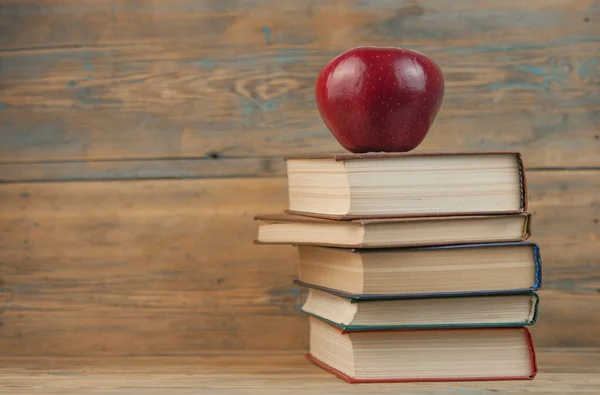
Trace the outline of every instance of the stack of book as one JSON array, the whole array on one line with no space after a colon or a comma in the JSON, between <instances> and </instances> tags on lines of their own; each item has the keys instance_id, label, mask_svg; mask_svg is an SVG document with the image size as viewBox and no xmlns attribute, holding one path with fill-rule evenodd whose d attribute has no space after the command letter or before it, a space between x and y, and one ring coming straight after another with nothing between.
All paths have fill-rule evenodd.
<instances>
[{"instance_id":1,"label":"stack of book","mask_svg":"<svg viewBox=\"0 0 600 395\"><path fill-rule=\"evenodd\" d=\"M257 244L295 244L299 254L299 276L295 283L309 290L302 308L310 321L310 361L349 382L384 382L533 379L537 371L533 343L527 326L535 324L539 299L535 292L541 286L541 262L538 245L524 241L530 236L530 215L527 211L527 191L522 159L519 153L465 153L345 154L287 158L289 208L284 213L256 216L259 222Z\"/></svg>"}]
</instances>

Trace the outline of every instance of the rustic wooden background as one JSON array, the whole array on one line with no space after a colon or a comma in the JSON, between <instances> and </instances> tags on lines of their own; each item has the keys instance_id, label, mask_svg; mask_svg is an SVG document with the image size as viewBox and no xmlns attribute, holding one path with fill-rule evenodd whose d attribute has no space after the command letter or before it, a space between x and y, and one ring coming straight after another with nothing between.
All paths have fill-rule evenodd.
<instances>
[{"instance_id":1,"label":"rustic wooden background","mask_svg":"<svg viewBox=\"0 0 600 395\"><path fill-rule=\"evenodd\" d=\"M586 0L428 1L164 0L0 0L0 356L167 355L303 350L307 345L307 323L297 308L299 290L290 284L296 272L293 248L252 245L256 230L253 214L283 210L287 202L283 155L341 151L319 118L312 93L317 72L331 57L357 45L397 45L421 50L434 58L444 70L447 87L441 114L421 149L452 150L518 150L524 154L534 219L532 240L542 245L544 283L539 323L533 330L537 347L600 346L600 2Z\"/></svg>"}]
</instances>

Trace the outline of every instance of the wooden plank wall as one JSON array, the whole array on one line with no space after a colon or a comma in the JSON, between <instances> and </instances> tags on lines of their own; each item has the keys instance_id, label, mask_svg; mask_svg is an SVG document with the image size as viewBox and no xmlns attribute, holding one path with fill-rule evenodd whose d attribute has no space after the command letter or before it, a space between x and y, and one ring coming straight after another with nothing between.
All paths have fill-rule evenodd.
<instances>
[{"instance_id":1,"label":"wooden plank wall","mask_svg":"<svg viewBox=\"0 0 600 395\"><path fill-rule=\"evenodd\" d=\"M534 218L532 241L540 243L545 266L540 318L534 332L537 346L600 346L600 221L600 2L587 0L477 1L406 1L126 0L2 0L0 12L0 356L193 355L215 352L298 350L307 347L306 319L296 310L301 291L290 284L295 274L294 248L253 246L256 227L251 218L257 213L283 210L287 202L283 155L341 151L318 117L312 93L317 72L332 56L357 45L391 45L411 47L431 55L443 68L448 90L440 115L420 150L518 150L524 154Z\"/></svg>"}]
</instances>

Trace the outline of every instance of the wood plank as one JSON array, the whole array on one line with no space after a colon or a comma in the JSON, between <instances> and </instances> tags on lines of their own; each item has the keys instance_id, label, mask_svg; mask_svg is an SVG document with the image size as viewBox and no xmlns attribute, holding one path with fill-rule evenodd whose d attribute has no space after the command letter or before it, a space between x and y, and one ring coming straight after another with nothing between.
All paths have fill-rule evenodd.
<instances>
[{"instance_id":1,"label":"wood plank","mask_svg":"<svg viewBox=\"0 0 600 395\"><path fill-rule=\"evenodd\" d=\"M283 392L293 394L345 394L349 393L382 394L397 394L399 389L406 393L419 394L457 393L480 394L495 392L506 394L541 393L546 394L564 394L595 393L600 383L597 366L599 361L597 352L594 359L589 360L590 354L584 350L580 353L586 357L580 360L591 362L588 366L581 365L587 373L551 373L543 371L532 381L380 384L364 385L350 385L334 377L302 359L301 355L257 355L226 357L182 358L183 366L179 358L173 359L146 357L140 366L134 359L126 357L109 360L95 361L90 365L88 360L71 357L69 361L59 360L38 359L25 368L9 367L1 370L0 386L10 389L11 394L25 393L64 394L106 393L119 394L196 394L200 391L204 394L245 394L256 393L258 389L261 394L279 394ZM40 370L40 364L51 367ZM564 366L568 371L573 366Z\"/></svg>"},{"instance_id":2,"label":"wood plank","mask_svg":"<svg viewBox=\"0 0 600 395\"><path fill-rule=\"evenodd\" d=\"M0 296L1 310L0 354L7 356L49 355L60 356L95 355L182 355L213 351L258 350L299 350L307 347L307 321L297 309L302 297L300 290L290 284L296 273L296 252L291 246L257 246L252 243L256 234L255 213L282 211L287 205L286 178L255 178L118 182L38 183L5 184L0 186ZM533 217L533 240L541 245L544 264L544 285L539 323L533 330L537 346L599 346L600 317L591 313L600 302L597 259L599 255L600 182L599 171L540 172L528 173Z\"/></svg>"},{"instance_id":3,"label":"wood plank","mask_svg":"<svg viewBox=\"0 0 600 395\"><path fill-rule=\"evenodd\" d=\"M301 374L312 366L305 358L304 350L280 351L265 352L261 351L239 351L227 352L204 352L192 355L158 356L105 356L97 357L89 356L67 357L0 357L0 368L3 375L21 375L25 369L32 374L46 373L60 375L73 375L89 373L106 374L117 372L124 374L133 374L157 372L168 374L178 373L183 374L241 374L267 374L272 373ZM600 348L586 347L548 348L541 347L536 350L537 359L541 371L547 373L591 373L600 372Z\"/></svg>"},{"instance_id":4,"label":"wood plank","mask_svg":"<svg viewBox=\"0 0 600 395\"><path fill-rule=\"evenodd\" d=\"M464 393L475 394L501 391L505 393L593 393L600 383L600 354L597 349L543 349L538 352L541 372L533 382L443 383L379 385L356 386L349 385L317 368L304 359L301 352L272 354L258 353L249 353L226 355L206 355L190 357L56 358L0 358L0 386L11 389L11 393L79 394L103 391L119 394L134 394L139 393L162 394L212 393L253 394L259 387L261 394L289 393L318 394L366 393L373 394L397 393L400 388L405 393L434 394L443 393Z\"/></svg>"},{"instance_id":5,"label":"wood plank","mask_svg":"<svg viewBox=\"0 0 600 395\"><path fill-rule=\"evenodd\" d=\"M553 350L543 350L539 353L542 360L552 360L560 373L551 374L545 368L534 382L513 382L509 384L485 383L430 384L424 385L350 386L324 373L306 361L300 353L271 355L257 354L226 356L162 358L158 357L140 358L135 357L84 359L79 358L26 360L15 358L1 360L2 374L0 385L10 386L12 390L34 393L43 389L44 393L79 391L83 393L96 389L109 390L106 385L110 383L111 393L148 393L157 388L168 388L169 394L184 391L202 389L204 394L208 390L225 390L229 393L244 393L260 385L262 394L286 388L288 393L292 384L298 393L330 393L364 391L381 391L385 393L400 388L421 391L425 393L438 393L443 387L446 393L450 391L476 393L480 391L509 390L535 392L543 389L549 380L560 386L555 391L584 390L591 374L596 373L599 359L598 352L584 349L576 352L557 352ZM569 364L575 359L579 362L576 366Z\"/></svg>"},{"instance_id":6,"label":"wood plank","mask_svg":"<svg viewBox=\"0 0 600 395\"><path fill-rule=\"evenodd\" d=\"M561 282L557 279L573 272L576 267L580 268L579 279L587 278L590 283L585 292L593 293L598 291L599 284L593 285L598 256L600 256L600 246L598 242L600 235L600 171L543 171L539 172L527 172L528 195L530 203L529 210L533 213L531 241L538 242L543 246L542 257L545 263L550 262L544 268L544 284L555 289L572 290L568 281Z\"/></svg>"},{"instance_id":7,"label":"wood plank","mask_svg":"<svg viewBox=\"0 0 600 395\"><path fill-rule=\"evenodd\" d=\"M0 164L0 183L14 182L63 181L89 181L93 180L104 181L108 180L171 179L207 178L226 177L257 177L282 176L286 174L285 161L281 158L224 158L215 153L209 153L205 158L176 158L137 160L68 161L52 162L20 163Z\"/></svg>"},{"instance_id":8,"label":"wood plank","mask_svg":"<svg viewBox=\"0 0 600 395\"><path fill-rule=\"evenodd\" d=\"M2 14L8 17L3 22L5 29L14 34L3 36L0 46L13 49L52 46L98 45L113 42L128 43L134 40L163 41L182 36L188 40L213 45L233 43L241 45L253 44L302 43L321 42L325 44L355 43L366 37L376 38L386 43L403 39L425 38L442 40L451 36L471 38L475 32L492 40L507 37L522 37L524 31L553 36L567 34L597 34L592 18L599 12L594 0L557 1L535 0L525 4L516 0L510 0L489 4L466 1L421 0L398 3L387 1L374 4L353 0L323 1L312 4L283 0L275 4L267 0L256 0L240 2L217 2L209 0L198 0L191 3L186 0L125 0L115 3L110 0L83 2L76 0L3 0ZM16 19L32 24L29 29L21 29Z\"/></svg>"},{"instance_id":9,"label":"wood plank","mask_svg":"<svg viewBox=\"0 0 600 395\"><path fill-rule=\"evenodd\" d=\"M83 81L82 86L70 88L74 71L53 68L58 74L43 75L42 79L26 74L27 82L11 84L1 91L0 101L5 104L0 132L3 140L1 155L2 161L169 157L202 157L214 152L226 156L278 156L300 153L340 151L339 146L324 126L317 113L312 91L318 70L330 57L317 50L296 59L272 72L247 71L269 69L282 55L272 54L257 65L226 63L214 70L198 70L197 65L175 61L156 61L146 65L145 71L136 72L123 65L121 73L134 74L125 81L115 73L114 66L97 65L93 81ZM441 113L422 149L520 149L532 167L597 165L599 105L595 95L587 94L595 85L577 75L566 76L565 84L551 92L544 86L546 77L520 71L518 67L550 69L555 66L530 61L531 51L523 50L516 61L497 61L502 53L476 54L457 64L455 55L437 56L448 75L448 90ZM598 44L581 46L566 43L563 47L581 51L564 60L571 70L580 70L578 57L597 52ZM452 73L463 74L464 80L453 80ZM504 87L504 79L512 79L512 87ZM543 56L547 49L540 49L538 55ZM6 80L18 81L11 76L5 76Z\"/></svg>"},{"instance_id":10,"label":"wood plank","mask_svg":"<svg viewBox=\"0 0 600 395\"><path fill-rule=\"evenodd\" d=\"M22 163L16 162L0 163L0 183L31 182L133 180L185 179L239 177L261 177L286 176L285 160L281 157L250 157L246 158L236 157L224 157L215 152L210 152L203 158L178 157L154 159L124 159L60 161L47 161ZM541 168L526 166L528 172L551 170L563 171L568 170L600 170L600 167L587 166L579 167L571 166L567 167ZM415 151L420 151L424 148L419 148Z\"/></svg>"},{"instance_id":11,"label":"wood plank","mask_svg":"<svg viewBox=\"0 0 600 395\"><path fill-rule=\"evenodd\" d=\"M591 20L600 19L600 10L588 1L536 1L526 4L514 1L486 5L469 2L430 1L402 3L381 2L373 9L359 2L322 1L314 4L286 1L267 6L264 1L245 2L243 6L208 2L166 1L111 2L35 1L8 2L2 10L6 32L0 53L2 88L0 92L0 161L7 162L122 159L136 159L140 162L104 162L87 167L70 164L51 164L40 172L68 174L76 166L79 179L99 179L98 173L118 174L118 179L137 173L167 173L176 177L219 175L207 162L184 164L144 162L152 158L204 158L214 153L226 157L258 158L341 150L318 117L312 91L317 72L328 59L357 44L402 45L424 51L440 62L447 80L447 93L442 111L422 149L521 149L531 167L599 166L600 125L599 60L600 37ZM27 173L41 173L34 167L2 169L3 178L28 180ZM248 174L240 167L231 174Z\"/></svg>"},{"instance_id":12,"label":"wood plank","mask_svg":"<svg viewBox=\"0 0 600 395\"><path fill-rule=\"evenodd\" d=\"M290 287L295 263L292 248L260 249L252 243L254 231L252 213L282 206L281 180L275 183L249 180L224 180L214 183L100 183L96 184L72 183L47 187L17 184L2 191L3 247L1 254L5 312L0 350L3 355L41 354L76 355L83 353L155 354L213 349L285 349L291 344L299 346L306 328L295 310L296 289ZM274 325L281 325L287 328L268 337L262 335ZM74 344L73 339L81 339L83 346ZM240 201L240 196L247 196L248 202Z\"/></svg>"},{"instance_id":13,"label":"wood plank","mask_svg":"<svg viewBox=\"0 0 600 395\"><path fill-rule=\"evenodd\" d=\"M500 393L509 395L536 394L595 394L600 383L597 374L540 373L534 381L518 382L513 381L491 382L440 383L351 385L324 373L311 370L305 374L265 374L261 375L239 374L234 375L216 374L207 375L203 374L186 375L180 374L144 373L133 375L124 375L119 372L105 375L91 373L77 376L62 377L60 372L56 375L35 375L27 374L3 376L0 380L10 390L10 394L36 394L75 395L105 393L125 395L135 395L141 393L152 395L173 395L218 394L246 395L259 393L266 395L272 395L284 393L292 395L301 394L313 395L325 393L335 395L350 394L396 394L400 391L409 394L479 394Z\"/></svg>"}]
</instances>

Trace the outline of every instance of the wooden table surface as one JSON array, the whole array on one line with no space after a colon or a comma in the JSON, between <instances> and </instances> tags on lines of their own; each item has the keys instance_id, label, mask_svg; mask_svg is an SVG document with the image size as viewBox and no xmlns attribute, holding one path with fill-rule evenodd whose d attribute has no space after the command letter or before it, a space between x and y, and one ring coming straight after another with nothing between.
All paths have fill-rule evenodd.
<instances>
[{"instance_id":1,"label":"wooden table surface","mask_svg":"<svg viewBox=\"0 0 600 395\"><path fill-rule=\"evenodd\" d=\"M597 394L600 390L600 348L566 348L562 349L544 349L539 351L540 372L534 381L385 384L350 385L307 362L300 351L268 354L253 353L222 355L210 354L194 356L143 357L53 358L0 358L0 393L23 394L172 394L176 395L185 394L345 394L349 393L382 394L482 394L491 392L513 394L531 393L538 394Z\"/></svg>"},{"instance_id":2,"label":"wooden table surface","mask_svg":"<svg viewBox=\"0 0 600 395\"><path fill-rule=\"evenodd\" d=\"M420 151L520 151L525 163L532 224L532 241L539 244L544 265L539 320L532 330L536 347L600 347L600 274L600 6L597 0L467 1L429 0L383 1L345 0L296 1L136 0L4 0L0 6L0 355L7 358L90 357L104 355L197 355L205 353L292 352L308 346L308 323L299 309L305 291L291 283L297 275L297 252L292 246L254 246L257 230L254 215L281 212L289 207L284 156L343 152L318 114L313 88L320 69L333 57L357 45L401 46L424 52L442 67L446 88L443 106Z\"/></svg>"}]
</instances>

